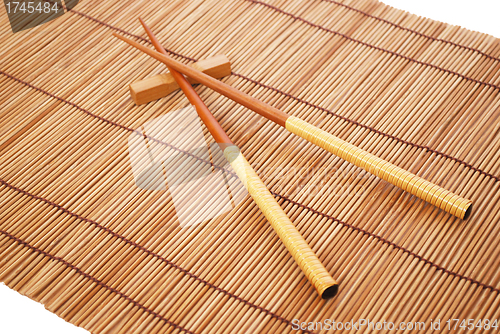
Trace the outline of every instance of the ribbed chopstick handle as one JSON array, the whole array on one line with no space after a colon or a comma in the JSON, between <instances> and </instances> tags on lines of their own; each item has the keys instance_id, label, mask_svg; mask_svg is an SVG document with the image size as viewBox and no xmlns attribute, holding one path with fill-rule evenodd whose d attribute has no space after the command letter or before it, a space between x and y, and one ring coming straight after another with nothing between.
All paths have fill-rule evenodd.
<instances>
[{"instance_id":1,"label":"ribbed chopstick handle","mask_svg":"<svg viewBox=\"0 0 500 334\"><path fill-rule=\"evenodd\" d=\"M229 146L224 149L224 154L241 181L267 219L298 265L315 288L320 296L327 298L336 294L338 285L317 257L295 226L287 216L265 185L236 146Z\"/></svg>"},{"instance_id":2,"label":"ribbed chopstick handle","mask_svg":"<svg viewBox=\"0 0 500 334\"><path fill-rule=\"evenodd\" d=\"M320 147L382 179L462 219L467 218L471 209L472 201L459 196L405 170L371 154L343 140L320 129L296 117L290 116L286 122L286 129L295 134Z\"/></svg>"}]
</instances>

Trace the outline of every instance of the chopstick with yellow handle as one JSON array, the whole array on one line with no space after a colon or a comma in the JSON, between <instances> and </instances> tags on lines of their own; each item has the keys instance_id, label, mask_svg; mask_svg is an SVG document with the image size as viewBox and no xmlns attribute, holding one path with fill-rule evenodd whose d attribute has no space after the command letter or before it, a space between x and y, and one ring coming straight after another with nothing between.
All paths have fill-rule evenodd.
<instances>
[{"instance_id":1,"label":"chopstick with yellow handle","mask_svg":"<svg viewBox=\"0 0 500 334\"><path fill-rule=\"evenodd\" d=\"M472 209L472 201L455 194L418 176L359 148L296 117L287 114L224 83L177 61L168 56L150 49L132 40L119 35L113 34L124 41L179 72L198 81L206 86L252 110L274 122L284 127L289 131L326 150L384 180L420 198L461 219L467 219Z\"/></svg>"},{"instance_id":2,"label":"chopstick with yellow handle","mask_svg":"<svg viewBox=\"0 0 500 334\"><path fill-rule=\"evenodd\" d=\"M232 142L220 125L185 77L174 69L167 65L170 72L190 102L195 107L198 114L215 140L221 148L226 158L247 190L296 262L321 297L326 299L334 296L338 290L338 285L317 257L306 241L288 217L240 151ZM166 52L150 29L143 21L139 19L156 49L165 55Z\"/></svg>"}]
</instances>

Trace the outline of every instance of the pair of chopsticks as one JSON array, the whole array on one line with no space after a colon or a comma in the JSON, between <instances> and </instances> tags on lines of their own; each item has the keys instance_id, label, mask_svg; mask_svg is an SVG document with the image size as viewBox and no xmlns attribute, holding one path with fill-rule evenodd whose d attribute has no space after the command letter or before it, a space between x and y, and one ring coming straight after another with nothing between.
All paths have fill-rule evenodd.
<instances>
[{"instance_id":1,"label":"pair of chopsticks","mask_svg":"<svg viewBox=\"0 0 500 334\"><path fill-rule=\"evenodd\" d=\"M200 117L222 149L226 157L249 192L303 271L321 296L326 298L336 294L338 286L311 249L266 188L255 172L227 135L182 74L194 79L208 87L267 118L291 132L355 165L461 219L467 219L472 209L472 202L397 166L359 148L296 117L287 114L191 67L185 65L169 57L149 28L141 21L158 52L150 49L134 41L114 33L113 35L165 64L189 100L195 107Z\"/></svg>"},{"instance_id":2,"label":"pair of chopsticks","mask_svg":"<svg viewBox=\"0 0 500 334\"><path fill-rule=\"evenodd\" d=\"M215 118L187 80L174 66L167 64L168 69L190 102L196 109L199 116L215 140L221 148L226 158L247 190L303 272L322 298L331 298L338 292L338 285L317 257L298 230L290 220L254 170L239 150L232 142ZM160 55L168 57L166 52L150 29L143 20L139 19L154 46ZM128 43L133 42L119 35L113 34Z\"/></svg>"}]
</instances>

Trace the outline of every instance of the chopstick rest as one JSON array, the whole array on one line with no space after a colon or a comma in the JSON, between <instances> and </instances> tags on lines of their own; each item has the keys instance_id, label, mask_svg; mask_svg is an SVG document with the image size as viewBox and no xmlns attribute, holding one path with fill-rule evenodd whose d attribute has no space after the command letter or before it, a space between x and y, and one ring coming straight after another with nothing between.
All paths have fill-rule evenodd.
<instances>
[{"instance_id":1,"label":"chopstick rest","mask_svg":"<svg viewBox=\"0 0 500 334\"><path fill-rule=\"evenodd\" d=\"M177 83L170 72L166 72L141 80L131 83L129 86L131 96L136 105L142 105L166 96L179 88ZM218 79L227 76L231 74L231 63L227 56L221 54L197 62L192 64L188 65L214 78ZM196 80L188 78L188 81L192 84L198 84Z\"/></svg>"}]
</instances>

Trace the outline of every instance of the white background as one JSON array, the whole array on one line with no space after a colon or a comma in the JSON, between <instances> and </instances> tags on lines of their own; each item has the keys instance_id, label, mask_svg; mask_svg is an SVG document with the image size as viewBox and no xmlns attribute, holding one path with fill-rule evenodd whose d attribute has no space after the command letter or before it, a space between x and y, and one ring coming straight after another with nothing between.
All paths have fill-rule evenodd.
<instances>
[{"instance_id":1,"label":"white background","mask_svg":"<svg viewBox=\"0 0 500 334\"><path fill-rule=\"evenodd\" d=\"M382 2L394 7L436 20L461 26L473 30L490 34L496 37L500 37L500 24L498 20L500 9L500 0L472 0L468 1L454 0L386 0ZM35 302L0 284L0 334L88 334L88 332L64 321L45 309L41 304Z\"/></svg>"}]
</instances>

